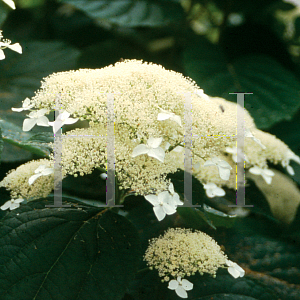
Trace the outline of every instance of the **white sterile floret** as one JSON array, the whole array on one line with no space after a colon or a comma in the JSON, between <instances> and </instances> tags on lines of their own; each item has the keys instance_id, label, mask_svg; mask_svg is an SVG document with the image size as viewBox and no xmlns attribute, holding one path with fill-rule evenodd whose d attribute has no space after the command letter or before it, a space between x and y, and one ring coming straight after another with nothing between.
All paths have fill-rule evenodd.
<instances>
[{"instance_id":1,"label":"white sterile floret","mask_svg":"<svg viewBox=\"0 0 300 300\"><path fill-rule=\"evenodd\" d=\"M175 213L176 211L176 207L173 203L173 199L171 195L170 195L168 191L163 191L156 196L156 195L146 195L145 198L148 201L154 206L153 209L156 216L159 221L163 220L164 219L166 215L170 215Z\"/></svg>"},{"instance_id":2,"label":"white sterile floret","mask_svg":"<svg viewBox=\"0 0 300 300\"><path fill-rule=\"evenodd\" d=\"M3 39L2 30L0 30L0 60L1 60L5 59L5 55L3 49L9 48L10 49L21 54L22 54L22 48L20 44L19 43L11 44L11 41L8 39Z\"/></svg>"},{"instance_id":3,"label":"white sterile floret","mask_svg":"<svg viewBox=\"0 0 300 300\"><path fill-rule=\"evenodd\" d=\"M40 165L35 171L35 175L33 175L30 177L28 181L29 185L32 185L36 179L40 177L41 176L46 176L52 174L54 172L53 168L47 168L46 165Z\"/></svg>"},{"instance_id":4,"label":"white sterile floret","mask_svg":"<svg viewBox=\"0 0 300 300\"><path fill-rule=\"evenodd\" d=\"M217 166L219 172L220 178L224 180L228 180L230 176L230 171L232 168L229 164L229 163L217 157L213 157L212 159L205 162L204 165L205 167L210 166Z\"/></svg>"},{"instance_id":5,"label":"white sterile floret","mask_svg":"<svg viewBox=\"0 0 300 300\"><path fill-rule=\"evenodd\" d=\"M21 198L17 198L19 199L12 199L8 201L0 207L1 210L5 210L9 208L11 210L18 208L21 205L19 204L25 200Z\"/></svg>"},{"instance_id":6,"label":"white sterile floret","mask_svg":"<svg viewBox=\"0 0 300 300\"><path fill-rule=\"evenodd\" d=\"M35 125L47 127L51 126L48 124L49 122L48 118L44 115L47 113L47 109L41 109L39 110L30 112L28 116L30 118L25 119L23 123L23 131L28 131L32 129Z\"/></svg>"},{"instance_id":7,"label":"white sterile floret","mask_svg":"<svg viewBox=\"0 0 300 300\"><path fill-rule=\"evenodd\" d=\"M182 126L181 120L180 116L176 115L174 114L176 113L169 112L164 110L160 108L160 110L163 112L158 114L157 120L161 121L169 119L173 121L174 121L181 126Z\"/></svg>"},{"instance_id":8,"label":"white sterile floret","mask_svg":"<svg viewBox=\"0 0 300 300\"><path fill-rule=\"evenodd\" d=\"M164 162L165 152L161 147L159 147L162 142L163 138L152 138L152 137L148 139L147 144L148 145L142 144L141 144L137 146L133 149L132 157L135 157L143 154L147 154L148 156L153 157L157 159L162 162Z\"/></svg>"},{"instance_id":9,"label":"white sterile floret","mask_svg":"<svg viewBox=\"0 0 300 300\"><path fill-rule=\"evenodd\" d=\"M229 274L233 276L235 279L239 277L243 277L245 274L245 272L240 266L233 262L229 260L226 260L226 265L228 266L228 270Z\"/></svg>"},{"instance_id":10,"label":"white sterile floret","mask_svg":"<svg viewBox=\"0 0 300 300\"><path fill-rule=\"evenodd\" d=\"M174 279L169 282L168 288L175 291L178 296L182 298L188 298L187 292L185 291L189 291L193 289L193 284L187 280L185 279L181 279L181 277L177 277L177 280Z\"/></svg>"},{"instance_id":11,"label":"white sterile floret","mask_svg":"<svg viewBox=\"0 0 300 300\"><path fill-rule=\"evenodd\" d=\"M246 137L250 138L258 144L264 149L266 149L266 146L263 145L259 139L255 138L251 132L248 128L245 128L245 137Z\"/></svg>"},{"instance_id":12,"label":"white sterile floret","mask_svg":"<svg viewBox=\"0 0 300 300\"><path fill-rule=\"evenodd\" d=\"M180 201L180 198L178 194L179 193L175 193L174 188L174 187L173 183L170 183L169 187L169 191L172 196L172 201L171 203L176 206L181 205L183 205L183 203L184 202Z\"/></svg>"},{"instance_id":13,"label":"white sterile floret","mask_svg":"<svg viewBox=\"0 0 300 300\"><path fill-rule=\"evenodd\" d=\"M22 107L20 108L12 108L11 107L12 111L20 112L22 111L31 109L33 106L33 104L30 104L30 100L31 99L27 98L23 101Z\"/></svg>"},{"instance_id":14,"label":"white sterile floret","mask_svg":"<svg viewBox=\"0 0 300 300\"><path fill-rule=\"evenodd\" d=\"M48 122L49 125L53 127L53 131L54 135L63 125L68 125L76 123L78 120L78 118L74 119L75 118L69 118L70 115L71 114L66 111L63 111L56 119L54 122Z\"/></svg>"},{"instance_id":15,"label":"white sterile floret","mask_svg":"<svg viewBox=\"0 0 300 300\"><path fill-rule=\"evenodd\" d=\"M13 9L17 9L16 8L15 4L13 0L1 0Z\"/></svg>"},{"instance_id":16,"label":"white sterile floret","mask_svg":"<svg viewBox=\"0 0 300 300\"><path fill-rule=\"evenodd\" d=\"M261 175L263 177L267 184L271 184L272 180L272 177L275 175L273 171L270 170L265 168L265 169L260 168L257 166L255 166L251 168L250 167L249 172L252 174L257 175Z\"/></svg>"},{"instance_id":17,"label":"white sterile floret","mask_svg":"<svg viewBox=\"0 0 300 300\"><path fill-rule=\"evenodd\" d=\"M206 194L209 198L213 198L213 197L217 196L221 197L225 195L225 191L221 188L216 185L217 184L212 183L208 183L203 185L205 190L206 190Z\"/></svg>"},{"instance_id":18,"label":"white sterile floret","mask_svg":"<svg viewBox=\"0 0 300 300\"><path fill-rule=\"evenodd\" d=\"M286 168L288 173L293 176L295 173L293 169L289 164L290 164L290 160L293 160L299 164L300 164L300 157L295 154L290 150L289 149L286 153L285 158L281 161L282 166Z\"/></svg>"},{"instance_id":19,"label":"white sterile floret","mask_svg":"<svg viewBox=\"0 0 300 300\"><path fill-rule=\"evenodd\" d=\"M249 161L247 157L240 148L234 147L232 148L228 147L224 150L228 153L232 154L232 158L235 163L238 163L244 161L249 162Z\"/></svg>"}]
</instances>

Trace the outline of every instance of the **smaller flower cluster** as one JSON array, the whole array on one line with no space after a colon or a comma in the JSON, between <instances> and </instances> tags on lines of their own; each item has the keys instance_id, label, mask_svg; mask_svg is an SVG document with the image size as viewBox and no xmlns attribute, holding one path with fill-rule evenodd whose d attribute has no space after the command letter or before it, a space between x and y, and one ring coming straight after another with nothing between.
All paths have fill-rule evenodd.
<instances>
[{"instance_id":1,"label":"smaller flower cluster","mask_svg":"<svg viewBox=\"0 0 300 300\"><path fill-rule=\"evenodd\" d=\"M202 275L206 273L216 277L217 270L221 267L227 267L229 272L234 278L243 277L245 273L243 269L235 263L229 260L220 247L210 236L200 231L193 231L189 229L175 228L171 228L162 236L151 240L145 253L144 258L150 269L156 268L160 277L163 277L163 281L169 282L169 289L175 290L178 296L182 298L187 298L187 291L193 289L193 284L182 277L194 275L197 271ZM174 278L170 282L170 277Z\"/></svg>"},{"instance_id":2,"label":"smaller flower cluster","mask_svg":"<svg viewBox=\"0 0 300 300\"><path fill-rule=\"evenodd\" d=\"M16 169L10 171L7 175L0 183L0 187L5 187L6 189L11 191L11 200L7 201L5 204L0 207L3 211L9 208L11 210L15 209L19 207L21 202L25 199L35 199L48 196L54 187L54 178L53 169L50 160L46 159L39 160L34 160L24 164L20 166Z\"/></svg>"}]
</instances>

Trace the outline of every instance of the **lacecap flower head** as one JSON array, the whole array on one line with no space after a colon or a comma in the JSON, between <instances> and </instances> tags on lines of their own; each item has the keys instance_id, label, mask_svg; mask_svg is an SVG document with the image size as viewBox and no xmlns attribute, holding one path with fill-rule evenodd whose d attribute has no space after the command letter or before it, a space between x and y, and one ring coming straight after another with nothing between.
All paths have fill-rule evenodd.
<instances>
[{"instance_id":1,"label":"lacecap flower head","mask_svg":"<svg viewBox=\"0 0 300 300\"><path fill-rule=\"evenodd\" d=\"M72 71L55 73L45 78L40 89L31 100L26 102L26 107L31 107L36 111L49 112L55 110L56 97L60 95L61 110L67 112L73 121L78 119L88 121L90 128L78 128L65 133L62 142L62 161L63 175L82 175L89 174L96 168L107 169L107 141L108 101L113 106L114 122L115 170L121 189L130 189L141 195L147 195L167 191L170 183L165 177L170 173L176 172L178 168L184 169L184 151L179 152L174 150L184 146L185 129L183 125L185 118L186 96L190 97L192 108L192 152L193 164L201 165L194 174L202 183L214 183L218 187L225 186L235 189L236 183L235 169L236 163L225 149L236 147L237 110L236 104L220 98L210 98L190 79L177 72L165 70L162 66L135 60L126 60L101 69L83 69ZM244 151L248 161L246 165L248 169L254 166L266 169L268 161L275 163L286 162L291 155L287 156L289 149L285 144L271 135L257 129L251 116L245 111L245 125L252 138L245 138L245 147ZM34 117L32 122L38 125L40 120ZM261 141L265 148L256 142Z\"/></svg>"},{"instance_id":2,"label":"lacecap flower head","mask_svg":"<svg viewBox=\"0 0 300 300\"><path fill-rule=\"evenodd\" d=\"M53 172L49 172L44 176L40 175L31 183L29 179L37 175L36 170L39 170L40 166L44 166L45 170L46 168L51 169L53 166L50 160L46 159L40 159L31 161L20 166L16 169L9 172L6 176L0 183L0 187L4 187L10 191L12 199L22 198L23 199L32 199L44 197L48 196L54 188L54 176Z\"/></svg>"},{"instance_id":3,"label":"lacecap flower head","mask_svg":"<svg viewBox=\"0 0 300 300\"><path fill-rule=\"evenodd\" d=\"M170 282L168 288L174 290L181 298L187 298L187 291L193 289L193 284L184 278L194 275L198 272L202 275L206 273L215 277L219 268L227 268L230 275L236 278L244 276L245 272L239 265L229 260L220 247L211 237L201 231L188 229L176 228L169 228L164 235L149 241L149 245L145 253L144 258L150 268L158 270L158 275L163 278L162 281Z\"/></svg>"}]
</instances>

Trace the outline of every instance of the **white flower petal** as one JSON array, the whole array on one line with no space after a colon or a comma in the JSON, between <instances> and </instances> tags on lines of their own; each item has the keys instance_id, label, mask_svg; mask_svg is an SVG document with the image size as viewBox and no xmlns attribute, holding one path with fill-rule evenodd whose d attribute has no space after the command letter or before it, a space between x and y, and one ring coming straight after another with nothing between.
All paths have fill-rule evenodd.
<instances>
[{"instance_id":1,"label":"white flower petal","mask_svg":"<svg viewBox=\"0 0 300 300\"><path fill-rule=\"evenodd\" d=\"M214 183L208 183L203 185L204 189L214 189L218 186Z\"/></svg>"},{"instance_id":2,"label":"white flower petal","mask_svg":"<svg viewBox=\"0 0 300 300\"><path fill-rule=\"evenodd\" d=\"M175 207L168 204L165 204L162 206L164 211L167 215L170 215L176 213L176 209Z\"/></svg>"},{"instance_id":3,"label":"white flower petal","mask_svg":"<svg viewBox=\"0 0 300 300\"><path fill-rule=\"evenodd\" d=\"M184 148L181 146L176 146L172 151L179 153L183 151Z\"/></svg>"},{"instance_id":4,"label":"white flower petal","mask_svg":"<svg viewBox=\"0 0 300 300\"><path fill-rule=\"evenodd\" d=\"M25 119L23 122L23 131L29 131L34 127L36 123L36 119Z\"/></svg>"},{"instance_id":5,"label":"white flower petal","mask_svg":"<svg viewBox=\"0 0 300 300\"><path fill-rule=\"evenodd\" d=\"M133 149L132 156L133 157L135 157L143 154L147 154L149 151L149 146L148 148L145 144L141 144L137 146Z\"/></svg>"},{"instance_id":6,"label":"white flower petal","mask_svg":"<svg viewBox=\"0 0 300 300\"><path fill-rule=\"evenodd\" d=\"M263 172L261 172L267 176L274 176L275 175L274 172L268 169L263 169Z\"/></svg>"},{"instance_id":7,"label":"white flower petal","mask_svg":"<svg viewBox=\"0 0 300 300\"><path fill-rule=\"evenodd\" d=\"M214 193L215 195L220 197L225 196L226 193L225 192L222 188L218 187L217 186L214 190Z\"/></svg>"},{"instance_id":8,"label":"white flower petal","mask_svg":"<svg viewBox=\"0 0 300 300\"><path fill-rule=\"evenodd\" d=\"M19 203L23 202L25 200L21 198L17 198L19 199L14 199L14 202Z\"/></svg>"},{"instance_id":9,"label":"white flower petal","mask_svg":"<svg viewBox=\"0 0 300 300\"><path fill-rule=\"evenodd\" d=\"M1 210L5 210L9 208L10 208L11 204L11 203L10 199L9 201L5 202L5 205L4 203L1 207L0 206Z\"/></svg>"},{"instance_id":10,"label":"white flower petal","mask_svg":"<svg viewBox=\"0 0 300 300\"><path fill-rule=\"evenodd\" d=\"M263 173L261 175L267 184L271 184L272 180L272 177Z\"/></svg>"},{"instance_id":11,"label":"white flower petal","mask_svg":"<svg viewBox=\"0 0 300 300\"><path fill-rule=\"evenodd\" d=\"M231 170L232 168L229 163L223 160L219 160L219 162L217 164L218 167L225 168Z\"/></svg>"},{"instance_id":12,"label":"white flower petal","mask_svg":"<svg viewBox=\"0 0 300 300\"><path fill-rule=\"evenodd\" d=\"M187 292L185 290L180 284L175 290L176 293L179 297L184 298L188 298Z\"/></svg>"},{"instance_id":13,"label":"white flower petal","mask_svg":"<svg viewBox=\"0 0 300 300\"><path fill-rule=\"evenodd\" d=\"M168 288L172 290L175 290L178 286L179 284L177 280L174 279L170 281L168 285Z\"/></svg>"},{"instance_id":14,"label":"white flower petal","mask_svg":"<svg viewBox=\"0 0 300 300\"><path fill-rule=\"evenodd\" d=\"M49 123L48 125L49 121L48 118L46 116L42 116L38 118L37 121L37 125L40 126L49 127Z\"/></svg>"},{"instance_id":15,"label":"white flower petal","mask_svg":"<svg viewBox=\"0 0 300 300\"><path fill-rule=\"evenodd\" d=\"M1 48L0 51L0 60L1 60L5 59L5 55L3 50Z\"/></svg>"},{"instance_id":16,"label":"white flower petal","mask_svg":"<svg viewBox=\"0 0 300 300\"><path fill-rule=\"evenodd\" d=\"M45 169L42 173L42 175L46 176L51 174L55 171L51 168L49 168Z\"/></svg>"},{"instance_id":17,"label":"white flower petal","mask_svg":"<svg viewBox=\"0 0 300 300\"><path fill-rule=\"evenodd\" d=\"M23 108L12 108L11 107L12 111L19 112L23 111L25 109Z\"/></svg>"},{"instance_id":18,"label":"white flower petal","mask_svg":"<svg viewBox=\"0 0 300 300\"><path fill-rule=\"evenodd\" d=\"M45 115L46 114L48 110L46 109L41 109L37 111L36 110L36 115L37 117L41 117Z\"/></svg>"},{"instance_id":19,"label":"white flower petal","mask_svg":"<svg viewBox=\"0 0 300 300\"><path fill-rule=\"evenodd\" d=\"M56 134L56 132L60 130L62 126L62 122L61 121L57 121L57 120L53 122L48 122L48 125L52 127L53 127L53 133Z\"/></svg>"},{"instance_id":20,"label":"white flower petal","mask_svg":"<svg viewBox=\"0 0 300 300\"><path fill-rule=\"evenodd\" d=\"M20 44L18 43L14 43L16 44L8 45L7 47L12 50L18 53L22 54L22 48Z\"/></svg>"},{"instance_id":21,"label":"white flower petal","mask_svg":"<svg viewBox=\"0 0 300 300\"><path fill-rule=\"evenodd\" d=\"M210 189L206 190L206 193L207 197L211 198L215 197L214 191Z\"/></svg>"},{"instance_id":22,"label":"white flower petal","mask_svg":"<svg viewBox=\"0 0 300 300\"><path fill-rule=\"evenodd\" d=\"M221 176L221 179L225 180L229 180L230 175L230 171L231 170L227 169L221 167L218 167L220 178Z\"/></svg>"},{"instance_id":23,"label":"white flower petal","mask_svg":"<svg viewBox=\"0 0 300 300\"><path fill-rule=\"evenodd\" d=\"M19 207L21 205L19 203L13 202L12 203L10 207L10 210L13 210Z\"/></svg>"},{"instance_id":24,"label":"white flower petal","mask_svg":"<svg viewBox=\"0 0 300 300\"><path fill-rule=\"evenodd\" d=\"M1 0L13 9L16 9L15 4L13 0Z\"/></svg>"},{"instance_id":25,"label":"white flower petal","mask_svg":"<svg viewBox=\"0 0 300 300\"><path fill-rule=\"evenodd\" d=\"M211 160L209 160L205 162L204 165L205 166L214 166L217 164L215 163Z\"/></svg>"},{"instance_id":26,"label":"white flower petal","mask_svg":"<svg viewBox=\"0 0 300 300\"><path fill-rule=\"evenodd\" d=\"M165 152L161 147L157 148L148 150L150 151L146 154L148 154L148 156L155 158L162 162L164 162Z\"/></svg>"},{"instance_id":27,"label":"white flower petal","mask_svg":"<svg viewBox=\"0 0 300 300\"><path fill-rule=\"evenodd\" d=\"M296 175L295 174L294 169L289 165L285 168L287 168L287 172L292 176Z\"/></svg>"},{"instance_id":28,"label":"white flower petal","mask_svg":"<svg viewBox=\"0 0 300 300\"><path fill-rule=\"evenodd\" d=\"M38 174L32 175L29 179L28 181L29 185L32 185L36 179L40 177L41 176L43 175L40 173Z\"/></svg>"},{"instance_id":29,"label":"white flower petal","mask_svg":"<svg viewBox=\"0 0 300 300\"><path fill-rule=\"evenodd\" d=\"M166 113L159 113L157 119L158 120L166 120L170 118L172 116L170 114Z\"/></svg>"},{"instance_id":30,"label":"white flower petal","mask_svg":"<svg viewBox=\"0 0 300 300\"><path fill-rule=\"evenodd\" d=\"M163 220L165 218L166 214L162 206L160 205L158 206L153 207L153 210L158 220L159 221Z\"/></svg>"},{"instance_id":31,"label":"white flower petal","mask_svg":"<svg viewBox=\"0 0 300 300\"><path fill-rule=\"evenodd\" d=\"M176 193L174 193L172 201L172 204L176 206L178 205L182 205L184 204L180 199L179 195Z\"/></svg>"},{"instance_id":32,"label":"white flower petal","mask_svg":"<svg viewBox=\"0 0 300 300\"><path fill-rule=\"evenodd\" d=\"M262 169L256 166L255 166L251 168L250 167L249 172L252 174L257 175L261 175L262 171Z\"/></svg>"},{"instance_id":33,"label":"white flower petal","mask_svg":"<svg viewBox=\"0 0 300 300\"><path fill-rule=\"evenodd\" d=\"M237 153L237 149L235 148L226 147L225 151L228 153L232 154L236 154Z\"/></svg>"},{"instance_id":34,"label":"white flower petal","mask_svg":"<svg viewBox=\"0 0 300 300\"><path fill-rule=\"evenodd\" d=\"M162 142L163 140L163 138L159 137L161 138L154 138L152 137L148 139L147 144L149 147L154 148L158 148Z\"/></svg>"},{"instance_id":35,"label":"white flower petal","mask_svg":"<svg viewBox=\"0 0 300 300\"><path fill-rule=\"evenodd\" d=\"M182 285L185 290L188 291L193 289L193 284L187 280L186 279L182 279Z\"/></svg>"},{"instance_id":36,"label":"white flower petal","mask_svg":"<svg viewBox=\"0 0 300 300\"><path fill-rule=\"evenodd\" d=\"M245 273L244 269L241 268L238 264L234 263L234 266L236 270L240 273L239 276L242 277L246 274Z\"/></svg>"},{"instance_id":37,"label":"white flower petal","mask_svg":"<svg viewBox=\"0 0 300 300\"><path fill-rule=\"evenodd\" d=\"M168 203L168 201L169 201L171 197L168 191L164 191L160 193L159 193L157 197L158 197L159 204L160 203Z\"/></svg>"},{"instance_id":38,"label":"white flower petal","mask_svg":"<svg viewBox=\"0 0 300 300\"><path fill-rule=\"evenodd\" d=\"M171 182L169 186L169 192L172 194L174 194L174 186L172 182Z\"/></svg>"},{"instance_id":39,"label":"white flower petal","mask_svg":"<svg viewBox=\"0 0 300 300\"><path fill-rule=\"evenodd\" d=\"M233 276L234 278L238 278L240 275L240 273L233 267L229 267L228 270L229 274Z\"/></svg>"},{"instance_id":40,"label":"white flower petal","mask_svg":"<svg viewBox=\"0 0 300 300\"><path fill-rule=\"evenodd\" d=\"M152 204L154 206L160 205L158 204L160 203L157 196L155 195L147 195L145 196L144 196L146 200Z\"/></svg>"}]
</instances>

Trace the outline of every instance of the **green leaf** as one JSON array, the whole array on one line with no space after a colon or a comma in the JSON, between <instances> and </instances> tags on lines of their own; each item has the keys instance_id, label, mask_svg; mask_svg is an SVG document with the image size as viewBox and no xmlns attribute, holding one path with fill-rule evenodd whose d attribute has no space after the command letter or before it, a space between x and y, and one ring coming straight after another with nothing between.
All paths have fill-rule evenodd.
<instances>
[{"instance_id":1,"label":"green leaf","mask_svg":"<svg viewBox=\"0 0 300 300\"><path fill-rule=\"evenodd\" d=\"M285 120L290 120L300 107L299 94L299 82L293 74L272 58L266 55L258 54L253 54L242 56L235 60L230 64L226 64L226 58L218 46L214 45L202 38L199 38L187 47L184 53L184 64L187 75L197 82L197 83L208 95L216 97L221 97L236 103L236 96L228 93L241 92L249 92L254 94L245 96L245 107L254 119L258 128L268 128L280 121Z\"/></svg>"},{"instance_id":2,"label":"green leaf","mask_svg":"<svg viewBox=\"0 0 300 300\"><path fill-rule=\"evenodd\" d=\"M139 26L147 26L151 27L158 26L164 26L182 20L184 16L183 9L180 4L180 1L176 0L143 0L139 1L133 0L91 0L87 1L79 0L62 0L62 2L70 4L86 13L90 17L100 23L111 23L120 26L134 27Z\"/></svg>"},{"instance_id":3,"label":"green leaf","mask_svg":"<svg viewBox=\"0 0 300 300\"><path fill-rule=\"evenodd\" d=\"M30 132L25 132L18 126L5 120L0 119L0 127L2 130L2 135L3 141L8 143L19 147L26 150L43 157L48 156L50 153L50 149L45 142L30 140L33 139L35 135Z\"/></svg>"},{"instance_id":4,"label":"green leaf","mask_svg":"<svg viewBox=\"0 0 300 300\"><path fill-rule=\"evenodd\" d=\"M45 208L45 204L51 204L53 200L47 201L38 201L32 202L8 213L0 222L0 299L5 300L15 299L30 300L71 300L78 299L82 300L121 299L129 283L133 280L140 254L140 248L137 232L133 225L125 218L112 212L111 210L87 207L55 208Z\"/></svg>"},{"instance_id":5,"label":"green leaf","mask_svg":"<svg viewBox=\"0 0 300 300\"><path fill-rule=\"evenodd\" d=\"M3 143L2 134L1 125L0 127L0 162L1 160L1 155L3 148Z\"/></svg>"},{"instance_id":6,"label":"green leaf","mask_svg":"<svg viewBox=\"0 0 300 300\"><path fill-rule=\"evenodd\" d=\"M11 111L11 107L21 107L21 103L25 98L34 96L34 91L40 88L42 78L45 77L54 72L65 71L75 68L77 59L79 55L79 51L61 42L54 41L52 42L21 42L23 50L23 54L19 54L12 51L6 51L6 58L0 65L0 92L1 110L8 110L14 118L17 113ZM7 116L9 112L5 112Z\"/></svg>"},{"instance_id":7,"label":"green leaf","mask_svg":"<svg viewBox=\"0 0 300 300\"><path fill-rule=\"evenodd\" d=\"M226 228L232 227L235 220L235 216L226 214L222 212L212 208L205 204L204 203L203 208L181 207L177 207L177 211L181 217L185 220L186 224L195 229L203 230L208 225L215 229L218 227L228 227Z\"/></svg>"},{"instance_id":8,"label":"green leaf","mask_svg":"<svg viewBox=\"0 0 300 300\"><path fill-rule=\"evenodd\" d=\"M8 13L7 9L3 9L1 6L0 22L0 26L2 26L2 25L5 21L7 17ZM2 5L4 6L5 5L2 1L0 5L2 6Z\"/></svg>"}]
</instances>

